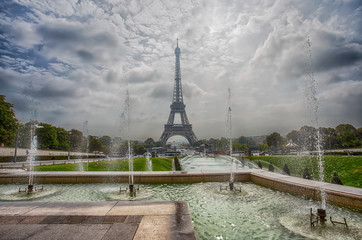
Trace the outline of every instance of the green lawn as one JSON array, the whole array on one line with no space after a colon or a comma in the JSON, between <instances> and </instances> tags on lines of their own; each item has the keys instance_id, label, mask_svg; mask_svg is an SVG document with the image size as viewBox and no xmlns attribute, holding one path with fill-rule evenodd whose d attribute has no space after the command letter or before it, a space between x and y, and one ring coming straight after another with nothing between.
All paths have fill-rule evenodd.
<instances>
[{"instance_id":1,"label":"green lawn","mask_svg":"<svg viewBox=\"0 0 362 240\"><path fill-rule=\"evenodd\" d=\"M118 160L90 162L90 163L65 164L44 165L35 167L35 171L129 171L128 159L118 159ZM172 171L172 160L164 158L151 158L152 164L152 171ZM147 171L147 162L146 158L135 158L133 163L134 171Z\"/></svg>"},{"instance_id":2,"label":"green lawn","mask_svg":"<svg viewBox=\"0 0 362 240\"><path fill-rule=\"evenodd\" d=\"M152 170L155 171L172 171L172 159L166 158L151 158L152 160Z\"/></svg>"},{"instance_id":3,"label":"green lawn","mask_svg":"<svg viewBox=\"0 0 362 240\"><path fill-rule=\"evenodd\" d=\"M323 159L324 172L325 178L325 182L331 182L333 172L337 172L343 184L344 185L362 188L362 157L358 156L351 157L347 156L324 156ZM271 163L276 167L283 169L285 163L289 168L292 175L296 176L301 177L305 168L307 167L312 179L319 180L319 171L317 157L313 156L251 156L250 159L256 163L260 160L264 168L268 169L269 162Z\"/></svg>"}]
</instances>

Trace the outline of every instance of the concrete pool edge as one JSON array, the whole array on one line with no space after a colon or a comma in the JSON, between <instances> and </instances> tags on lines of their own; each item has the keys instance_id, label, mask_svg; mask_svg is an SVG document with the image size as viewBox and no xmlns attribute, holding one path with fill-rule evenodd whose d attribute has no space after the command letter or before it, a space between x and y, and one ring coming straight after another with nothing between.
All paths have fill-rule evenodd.
<instances>
[{"instance_id":1,"label":"concrete pool edge","mask_svg":"<svg viewBox=\"0 0 362 240\"><path fill-rule=\"evenodd\" d=\"M320 200L320 187L324 186L327 197L327 202L351 208L362 212L362 189L358 188L315 181L271 172L260 169L249 169L245 170L240 170L233 172L235 181L238 182L251 182L266 187L311 199ZM133 172L134 176L134 181L136 184L171 183L185 183L208 182L222 182L229 181L230 177L230 172L218 171L209 171L187 172L178 171L176 172ZM39 184L56 183L54 184L81 183L128 183L129 176L129 172L34 172L34 183ZM24 184L28 183L29 172L17 172L11 173L8 172L4 173L0 173L0 184L16 184L20 183Z\"/></svg>"},{"instance_id":2,"label":"concrete pool edge","mask_svg":"<svg viewBox=\"0 0 362 240\"><path fill-rule=\"evenodd\" d=\"M108 202L2 202L0 206L0 230L3 239L49 239L54 238L61 239L78 239L81 235L81 239L95 240L96 239L108 240L119 239L120 235L124 240L139 239L145 239L151 236L157 239L181 239L194 240L196 238L187 202L181 201L167 201L151 202L133 201L129 202L125 201L110 201Z\"/></svg>"}]
</instances>

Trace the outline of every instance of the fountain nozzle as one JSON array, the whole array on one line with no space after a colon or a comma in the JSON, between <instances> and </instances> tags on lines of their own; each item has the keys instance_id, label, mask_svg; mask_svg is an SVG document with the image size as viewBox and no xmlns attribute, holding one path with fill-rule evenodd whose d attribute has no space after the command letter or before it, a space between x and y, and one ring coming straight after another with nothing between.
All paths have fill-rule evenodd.
<instances>
[{"instance_id":1,"label":"fountain nozzle","mask_svg":"<svg viewBox=\"0 0 362 240\"><path fill-rule=\"evenodd\" d=\"M130 197L136 197L136 192L139 191L139 185L137 188L133 185L135 184L129 184L129 193Z\"/></svg>"},{"instance_id":2,"label":"fountain nozzle","mask_svg":"<svg viewBox=\"0 0 362 240\"><path fill-rule=\"evenodd\" d=\"M317 216L319 220L319 221L323 226L327 220L326 217L326 210L324 209L317 209Z\"/></svg>"},{"instance_id":3,"label":"fountain nozzle","mask_svg":"<svg viewBox=\"0 0 362 240\"><path fill-rule=\"evenodd\" d=\"M229 188L232 192L234 189L234 182L229 182Z\"/></svg>"},{"instance_id":4,"label":"fountain nozzle","mask_svg":"<svg viewBox=\"0 0 362 240\"><path fill-rule=\"evenodd\" d=\"M33 192L33 185L29 184L28 186L27 193L29 193Z\"/></svg>"},{"instance_id":5,"label":"fountain nozzle","mask_svg":"<svg viewBox=\"0 0 362 240\"><path fill-rule=\"evenodd\" d=\"M134 191L134 186L135 185L131 184L130 183L129 188L130 193L133 193Z\"/></svg>"}]
</instances>

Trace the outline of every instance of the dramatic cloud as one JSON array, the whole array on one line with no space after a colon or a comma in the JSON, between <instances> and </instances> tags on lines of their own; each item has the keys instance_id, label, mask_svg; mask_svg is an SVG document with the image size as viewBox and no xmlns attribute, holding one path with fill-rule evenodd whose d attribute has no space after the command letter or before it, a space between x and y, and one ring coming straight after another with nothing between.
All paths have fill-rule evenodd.
<instances>
[{"instance_id":1,"label":"dramatic cloud","mask_svg":"<svg viewBox=\"0 0 362 240\"><path fill-rule=\"evenodd\" d=\"M174 1L151 0L147 1L110 1L70 0L56 1L12 0L3 2L0 12L0 94L6 95L7 101L13 103L17 117L25 123L33 117L30 113L36 111L38 120L46 122L69 129L74 128L96 135L118 136L122 127L121 115L128 89L131 100L132 135L134 139L144 140L149 137L158 140L169 115L173 89L176 39L178 38L181 51L181 73L186 111L198 139L226 136L226 120L228 93L230 87L232 96L233 137L270 134L273 130L285 134L306 124L310 124L310 86L312 79L316 82L320 125L334 127L341 123L349 123L357 127L362 127L362 34L361 1L356 0L344 1L285 1L281 0L213 1L204 0Z\"/></svg>"}]
</instances>

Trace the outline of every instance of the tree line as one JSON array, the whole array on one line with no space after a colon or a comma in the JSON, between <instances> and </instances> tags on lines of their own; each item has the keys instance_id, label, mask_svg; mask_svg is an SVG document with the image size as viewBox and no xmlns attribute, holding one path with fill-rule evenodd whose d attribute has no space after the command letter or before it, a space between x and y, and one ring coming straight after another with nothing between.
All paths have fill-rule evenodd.
<instances>
[{"instance_id":1,"label":"tree line","mask_svg":"<svg viewBox=\"0 0 362 240\"><path fill-rule=\"evenodd\" d=\"M316 146L318 135L321 149L326 150L352 148L362 147L362 128L356 128L350 124L340 124L334 128L328 127L330 128L323 127L317 128L310 126L304 126L297 130L293 130L284 137L279 132L274 132L266 136L260 136L257 142L254 137L249 137L241 136L232 140L232 148L233 152L242 151L249 151L258 150L264 152L285 150L289 147L297 151L313 151L317 150L317 146ZM215 138L199 140L196 145L199 146L204 146L215 151L222 151L226 152L229 151L229 139L223 137L218 139L213 139Z\"/></svg>"},{"instance_id":2,"label":"tree line","mask_svg":"<svg viewBox=\"0 0 362 240\"><path fill-rule=\"evenodd\" d=\"M14 147L17 138L18 147L23 148L30 148L31 138L31 130L35 131L38 139L38 148L43 149L66 150L85 152L102 152L105 154L126 154L128 151L128 142L118 137L103 136L99 137L93 136L84 136L82 132L76 129L67 130L63 128L54 126L50 124L33 121L24 124L17 120L13 108L13 104L6 102L4 95L0 95L0 144L4 146ZM362 128L357 129L350 124L340 124L334 128L327 128L323 127L317 128L310 126L304 126L297 130L293 130L284 137L277 132L274 132L267 136L259 138L241 136L232 140L232 151L248 151L252 150L269 151L278 151L284 149L289 142L293 145L296 150L301 151L305 150L312 151L316 149L316 138L319 134L321 141L322 149L338 149L358 147L362 147ZM223 151L227 152L229 149L229 139L223 137L198 140L194 147L206 147L215 151ZM161 147L161 143L151 138L147 138L144 142L140 141L132 141L133 154L142 154L154 147ZM35 125L40 126L35 129ZM187 144L183 147L189 147Z\"/></svg>"},{"instance_id":3,"label":"tree line","mask_svg":"<svg viewBox=\"0 0 362 240\"><path fill-rule=\"evenodd\" d=\"M330 128L323 127L317 128L310 126L304 126L297 130L293 130L286 135L286 137L281 136L278 132L274 132L268 136L267 135L266 141L267 145L274 150L279 150L286 146L289 142L293 145L296 150L301 151L305 150L308 151L315 151L317 148L318 137L322 149L325 150L337 149L354 148L362 147L362 128L356 128L350 124L340 124L334 128L328 127Z\"/></svg>"}]
</instances>

